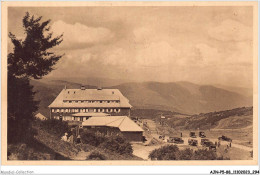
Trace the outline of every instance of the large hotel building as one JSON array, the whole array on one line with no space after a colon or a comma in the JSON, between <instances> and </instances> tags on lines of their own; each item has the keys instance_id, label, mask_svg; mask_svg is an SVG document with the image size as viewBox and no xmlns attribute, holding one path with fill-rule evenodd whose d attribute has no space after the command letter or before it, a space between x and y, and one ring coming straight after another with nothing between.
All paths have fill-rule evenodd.
<instances>
[{"instance_id":1,"label":"large hotel building","mask_svg":"<svg viewBox=\"0 0 260 175\"><path fill-rule=\"evenodd\" d=\"M87 89L83 86L79 89L68 89L65 87L59 94L53 102L49 105L50 113L50 118L53 118L68 121L86 121L89 117L100 116L130 116L130 110L132 106L129 104L129 100L125 97L123 95L118 89L100 89L102 88L94 89Z\"/></svg>"}]
</instances>

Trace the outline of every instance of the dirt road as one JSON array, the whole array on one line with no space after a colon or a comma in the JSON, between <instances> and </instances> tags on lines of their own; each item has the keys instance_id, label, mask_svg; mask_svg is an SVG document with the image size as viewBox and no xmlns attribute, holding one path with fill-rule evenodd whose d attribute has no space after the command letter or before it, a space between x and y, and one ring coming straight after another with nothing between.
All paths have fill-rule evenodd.
<instances>
[{"instance_id":1,"label":"dirt road","mask_svg":"<svg viewBox=\"0 0 260 175\"><path fill-rule=\"evenodd\" d=\"M149 146L145 146L141 144L133 144L133 154L146 160L148 160L148 156L152 150L159 148L164 145L169 144L174 144L172 143L167 143L167 138L168 140L169 136L165 136L165 140L163 141L164 143L156 145ZM151 120L146 119L142 121L144 121L149 129L149 132L151 136L159 140L159 136L157 133L156 127L156 123L155 122ZM197 147L193 147L189 146L188 141L191 138L189 137L183 137L181 138L185 141L184 142L183 144L178 144L178 146L181 150L182 149L190 147L194 149L199 149L204 148L206 147L202 147L200 143L201 143L201 139L202 138L198 137L194 139L198 140L198 145ZM248 152L252 151L252 148L235 143L231 143L231 147L240 149L244 151ZM229 142L223 141L221 141L220 143L222 147L223 146L229 145ZM206 138L208 139L214 143L219 141L217 140L219 139Z\"/></svg>"}]
</instances>

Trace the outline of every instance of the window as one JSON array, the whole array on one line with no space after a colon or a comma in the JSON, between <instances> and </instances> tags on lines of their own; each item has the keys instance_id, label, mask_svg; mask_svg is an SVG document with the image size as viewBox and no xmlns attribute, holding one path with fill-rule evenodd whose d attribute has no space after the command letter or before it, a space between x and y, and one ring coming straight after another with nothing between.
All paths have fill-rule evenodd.
<instances>
[{"instance_id":1,"label":"window","mask_svg":"<svg viewBox=\"0 0 260 175\"><path fill-rule=\"evenodd\" d=\"M118 109L118 112L120 112L120 109Z\"/></svg>"},{"instance_id":2,"label":"window","mask_svg":"<svg viewBox=\"0 0 260 175\"><path fill-rule=\"evenodd\" d=\"M109 112L109 109L106 109L106 112Z\"/></svg>"},{"instance_id":3,"label":"window","mask_svg":"<svg viewBox=\"0 0 260 175\"><path fill-rule=\"evenodd\" d=\"M102 101L99 102L102 103Z\"/></svg>"},{"instance_id":4,"label":"window","mask_svg":"<svg viewBox=\"0 0 260 175\"><path fill-rule=\"evenodd\" d=\"M50 110L53 112L55 112L55 109Z\"/></svg>"},{"instance_id":5,"label":"window","mask_svg":"<svg viewBox=\"0 0 260 175\"><path fill-rule=\"evenodd\" d=\"M61 109L61 112L64 112L64 109Z\"/></svg>"},{"instance_id":6,"label":"window","mask_svg":"<svg viewBox=\"0 0 260 175\"><path fill-rule=\"evenodd\" d=\"M78 101L75 101L75 103L78 103Z\"/></svg>"},{"instance_id":7,"label":"window","mask_svg":"<svg viewBox=\"0 0 260 175\"><path fill-rule=\"evenodd\" d=\"M117 109L114 109L114 112L117 112Z\"/></svg>"},{"instance_id":8,"label":"window","mask_svg":"<svg viewBox=\"0 0 260 175\"><path fill-rule=\"evenodd\" d=\"M57 109L58 114L60 110L61 109Z\"/></svg>"},{"instance_id":9,"label":"window","mask_svg":"<svg viewBox=\"0 0 260 175\"><path fill-rule=\"evenodd\" d=\"M100 112L100 109L98 109L98 112Z\"/></svg>"},{"instance_id":10,"label":"window","mask_svg":"<svg viewBox=\"0 0 260 175\"><path fill-rule=\"evenodd\" d=\"M69 101L69 103L72 103L72 101Z\"/></svg>"},{"instance_id":11,"label":"window","mask_svg":"<svg viewBox=\"0 0 260 175\"><path fill-rule=\"evenodd\" d=\"M96 112L96 109L94 109L94 112Z\"/></svg>"},{"instance_id":12,"label":"window","mask_svg":"<svg viewBox=\"0 0 260 175\"><path fill-rule=\"evenodd\" d=\"M110 109L110 112L113 112L113 109Z\"/></svg>"},{"instance_id":13,"label":"window","mask_svg":"<svg viewBox=\"0 0 260 175\"><path fill-rule=\"evenodd\" d=\"M86 109L86 113L87 112L90 110Z\"/></svg>"},{"instance_id":14,"label":"window","mask_svg":"<svg viewBox=\"0 0 260 175\"><path fill-rule=\"evenodd\" d=\"M68 111L68 109L65 109L66 114Z\"/></svg>"},{"instance_id":15,"label":"window","mask_svg":"<svg viewBox=\"0 0 260 175\"><path fill-rule=\"evenodd\" d=\"M107 101L107 103L110 103L110 101Z\"/></svg>"},{"instance_id":16,"label":"window","mask_svg":"<svg viewBox=\"0 0 260 175\"><path fill-rule=\"evenodd\" d=\"M105 109L102 109L102 112L105 112Z\"/></svg>"},{"instance_id":17,"label":"window","mask_svg":"<svg viewBox=\"0 0 260 175\"><path fill-rule=\"evenodd\" d=\"M76 117L73 117L73 120L76 120Z\"/></svg>"}]
</instances>

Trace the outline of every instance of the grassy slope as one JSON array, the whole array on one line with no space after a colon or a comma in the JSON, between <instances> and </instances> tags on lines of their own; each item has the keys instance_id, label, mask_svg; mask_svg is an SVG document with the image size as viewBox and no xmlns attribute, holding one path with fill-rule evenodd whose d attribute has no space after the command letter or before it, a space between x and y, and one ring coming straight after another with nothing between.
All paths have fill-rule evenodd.
<instances>
[{"instance_id":1,"label":"grassy slope","mask_svg":"<svg viewBox=\"0 0 260 175\"><path fill-rule=\"evenodd\" d=\"M216 112L206 113L202 113L198 115L194 115L189 117L174 117L174 116L169 120L167 121L168 125L174 127L174 128L185 129L198 129L196 128L205 129L222 128L222 129L243 128L252 125L253 116L252 115L253 109L252 107L249 107L245 108L237 108L230 110Z\"/></svg>"},{"instance_id":2,"label":"grassy slope","mask_svg":"<svg viewBox=\"0 0 260 175\"><path fill-rule=\"evenodd\" d=\"M75 145L67 142L61 141L59 137L39 128L39 126L35 125L34 124L34 128L38 130L38 134L35 138L41 143L45 145L61 155L70 159L76 159L80 156L77 154L83 151L84 152L88 152L90 153L94 151L102 154L109 160L139 160L141 159L133 155L121 155L115 152L110 151L91 146L92 145Z\"/></svg>"}]
</instances>

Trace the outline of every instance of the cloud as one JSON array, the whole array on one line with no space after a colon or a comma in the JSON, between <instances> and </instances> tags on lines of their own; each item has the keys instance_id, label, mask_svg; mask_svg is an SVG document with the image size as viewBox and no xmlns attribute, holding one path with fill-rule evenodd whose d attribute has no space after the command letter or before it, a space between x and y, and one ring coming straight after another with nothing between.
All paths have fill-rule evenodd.
<instances>
[{"instance_id":1,"label":"cloud","mask_svg":"<svg viewBox=\"0 0 260 175\"><path fill-rule=\"evenodd\" d=\"M52 30L53 30L55 36L59 35L63 33L63 42L60 47L67 48L71 48L69 49L76 48L80 48L89 47L95 44L101 44L106 42L110 40L114 37L114 35L109 29L100 27L96 28L92 27L89 27L80 23L70 24L65 23L61 20L57 21L55 21L52 26Z\"/></svg>"},{"instance_id":2,"label":"cloud","mask_svg":"<svg viewBox=\"0 0 260 175\"><path fill-rule=\"evenodd\" d=\"M141 46L139 46L136 56L136 61L135 63L140 66L152 66L150 67L157 66L164 66L170 63L176 58L177 54L176 50L167 42L166 41L162 41L160 42L153 42L145 44Z\"/></svg>"},{"instance_id":3,"label":"cloud","mask_svg":"<svg viewBox=\"0 0 260 175\"><path fill-rule=\"evenodd\" d=\"M252 28L244 25L243 24L233 20L228 19L223 21L222 22L219 26L215 26L209 29L208 32L209 36L218 40L225 41L237 41L252 40Z\"/></svg>"}]
</instances>

